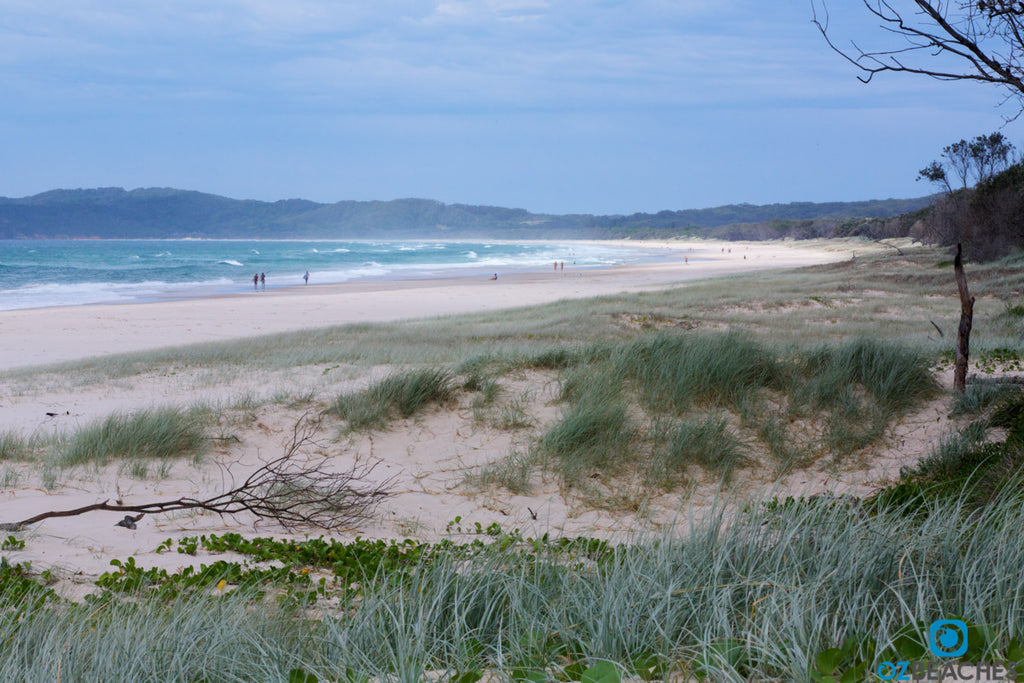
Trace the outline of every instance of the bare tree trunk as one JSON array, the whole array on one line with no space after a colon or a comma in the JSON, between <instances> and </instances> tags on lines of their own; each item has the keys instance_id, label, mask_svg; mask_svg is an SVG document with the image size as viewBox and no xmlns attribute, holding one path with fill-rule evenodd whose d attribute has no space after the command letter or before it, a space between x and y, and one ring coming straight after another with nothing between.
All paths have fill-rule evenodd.
<instances>
[{"instance_id":1,"label":"bare tree trunk","mask_svg":"<svg viewBox=\"0 0 1024 683\"><path fill-rule=\"evenodd\" d=\"M974 298L969 295L965 272L963 267L961 243L958 243L954 264L955 278L961 304L961 314L957 338L954 377L954 390L961 394L965 392L969 353L969 340L972 326Z\"/></svg>"}]
</instances>

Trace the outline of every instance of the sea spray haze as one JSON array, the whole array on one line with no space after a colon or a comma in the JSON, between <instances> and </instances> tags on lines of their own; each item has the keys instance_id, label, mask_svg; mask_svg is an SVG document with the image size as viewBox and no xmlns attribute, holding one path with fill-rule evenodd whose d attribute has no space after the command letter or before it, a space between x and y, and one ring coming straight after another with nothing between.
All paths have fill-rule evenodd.
<instances>
[{"instance_id":1,"label":"sea spray haze","mask_svg":"<svg viewBox=\"0 0 1024 683\"><path fill-rule=\"evenodd\" d=\"M268 288L301 285L303 272L310 271L312 285L371 279L398 279L552 269L555 261L579 268L605 266L656 259L663 254L650 249L582 243L526 242L358 241L119 240L1 240L0 245L0 310L106 303L121 303L241 292L253 289L252 278L255 273L266 273Z\"/></svg>"}]
</instances>

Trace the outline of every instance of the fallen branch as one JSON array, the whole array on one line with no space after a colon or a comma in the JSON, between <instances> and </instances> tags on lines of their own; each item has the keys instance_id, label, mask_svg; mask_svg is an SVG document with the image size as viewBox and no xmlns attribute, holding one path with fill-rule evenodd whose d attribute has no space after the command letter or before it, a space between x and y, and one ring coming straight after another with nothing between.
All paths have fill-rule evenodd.
<instances>
[{"instance_id":1,"label":"fallen branch","mask_svg":"<svg viewBox=\"0 0 1024 683\"><path fill-rule=\"evenodd\" d=\"M348 527L354 522L367 517L381 500L388 495L387 486L390 482L372 483L367 481L377 464L355 462L346 470L337 473L329 468L330 458L323 456L312 458L302 457L303 448L312 443L319 424L304 416L295 425L292 438L283 455L262 465L240 483L236 483L229 469L225 468L227 490L210 498L200 499L188 497L134 505L105 501L73 509L48 511L17 522L0 524L0 530L16 531L50 518L69 517L99 510L142 514L154 514L188 510L202 510L224 515L233 515L248 512L259 518L276 521L286 528L310 527L332 530Z\"/></svg>"},{"instance_id":2,"label":"fallen branch","mask_svg":"<svg viewBox=\"0 0 1024 683\"><path fill-rule=\"evenodd\" d=\"M895 249L899 256L905 256L905 253L896 245L885 242L883 239L876 239L875 242L882 245Z\"/></svg>"}]
</instances>

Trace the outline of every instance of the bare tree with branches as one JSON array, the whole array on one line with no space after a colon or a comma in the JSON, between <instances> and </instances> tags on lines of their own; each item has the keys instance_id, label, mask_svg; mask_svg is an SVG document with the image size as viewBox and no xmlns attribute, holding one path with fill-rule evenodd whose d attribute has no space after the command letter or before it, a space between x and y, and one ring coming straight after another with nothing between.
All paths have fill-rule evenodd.
<instances>
[{"instance_id":1,"label":"bare tree with branches","mask_svg":"<svg viewBox=\"0 0 1024 683\"><path fill-rule=\"evenodd\" d=\"M47 511L17 522L0 524L1 530L16 531L47 519L74 516L98 510L131 513L118 525L130 527L144 515L185 510L202 510L224 515L249 513L260 519L270 519L289 529L307 527L331 530L349 527L353 523L369 516L378 503L387 495L388 482L374 483L369 479L377 463L357 462L340 471L333 470L330 457L306 455L306 448L314 443L319 423L306 415L294 425L292 436L282 455L263 464L242 481L237 481L228 466L224 468L225 491L207 498L184 497L171 500L136 504L112 503L108 500L74 509Z\"/></svg>"},{"instance_id":2,"label":"bare tree with branches","mask_svg":"<svg viewBox=\"0 0 1024 683\"><path fill-rule=\"evenodd\" d=\"M863 49L854 39L846 46L837 43L825 0L812 0L813 20L831 48L861 71L860 81L869 82L879 72L898 72L922 75L942 80L972 81L995 84L1005 90L1007 100L1014 99L1018 104L1014 119L1024 110L1024 2L1004 0L861 0L866 10L878 20L882 37L891 39L890 43L879 48Z\"/></svg>"}]
</instances>

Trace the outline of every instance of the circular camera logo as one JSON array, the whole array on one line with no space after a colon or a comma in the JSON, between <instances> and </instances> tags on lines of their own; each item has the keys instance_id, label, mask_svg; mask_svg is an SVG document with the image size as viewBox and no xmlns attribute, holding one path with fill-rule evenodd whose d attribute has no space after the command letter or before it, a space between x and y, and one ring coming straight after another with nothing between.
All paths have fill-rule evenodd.
<instances>
[{"instance_id":1,"label":"circular camera logo","mask_svg":"<svg viewBox=\"0 0 1024 683\"><path fill-rule=\"evenodd\" d=\"M930 626L929 633L929 648L936 657L962 657L966 652L968 647L967 626L965 622L959 619L942 619L934 621Z\"/></svg>"}]
</instances>

